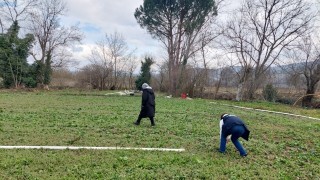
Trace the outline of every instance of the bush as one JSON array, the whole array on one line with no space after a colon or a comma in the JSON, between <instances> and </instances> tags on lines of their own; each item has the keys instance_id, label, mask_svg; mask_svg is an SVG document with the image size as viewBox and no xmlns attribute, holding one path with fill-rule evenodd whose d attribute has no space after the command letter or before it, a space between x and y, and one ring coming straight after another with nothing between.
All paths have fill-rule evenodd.
<instances>
[{"instance_id":1,"label":"bush","mask_svg":"<svg viewBox=\"0 0 320 180\"><path fill-rule=\"evenodd\" d=\"M4 88L3 81L3 80L0 76L0 88Z\"/></svg>"},{"instance_id":2,"label":"bush","mask_svg":"<svg viewBox=\"0 0 320 180\"><path fill-rule=\"evenodd\" d=\"M264 99L271 102L275 102L277 98L278 94L278 93L275 87L274 88L272 84L267 84L264 88L262 94L263 92L263 95Z\"/></svg>"},{"instance_id":3,"label":"bush","mask_svg":"<svg viewBox=\"0 0 320 180\"><path fill-rule=\"evenodd\" d=\"M35 81L32 77L26 77L28 78L23 78L23 83L24 83L26 87L31 88L35 88L37 85L36 79Z\"/></svg>"},{"instance_id":4,"label":"bush","mask_svg":"<svg viewBox=\"0 0 320 180\"><path fill-rule=\"evenodd\" d=\"M277 102L283 104L293 105L295 101L295 100L291 98L283 97L279 98L279 96L276 101Z\"/></svg>"}]
</instances>

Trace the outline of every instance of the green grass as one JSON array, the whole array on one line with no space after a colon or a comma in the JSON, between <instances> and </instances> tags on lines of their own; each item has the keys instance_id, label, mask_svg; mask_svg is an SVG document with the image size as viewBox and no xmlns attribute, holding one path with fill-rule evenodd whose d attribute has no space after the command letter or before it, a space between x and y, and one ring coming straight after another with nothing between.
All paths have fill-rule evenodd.
<instances>
[{"instance_id":1,"label":"green grass","mask_svg":"<svg viewBox=\"0 0 320 180\"><path fill-rule=\"evenodd\" d=\"M319 118L320 120L320 110L318 109L307 108L303 108L296 106L284 105L284 104L268 102L266 101L249 101L245 102L229 101L218 101L218 104L224 104L240 106L248 107L258 109L269 110L274 111L278 111L282 112L295 114L313 117L315 118Z\"/></svg>"},{"instance_id":2,"label":"green grass","mask_svg":"<svg viewBox=\"0 0 320 180\"><path fill-rule=\"evenodd\" d=\"M59 91L61 92L0 92L0 145L37 145L48 146L52 145L71 146L107 146L140 147L185 148L186 152L173 152L118 150L26 150L19 149L13 150L0 149L0 179L318 179L320 172L320 121L299 118L276 114L245 110L214 104L209 100L196 99L192 100L173 99L167 99L161 96L156 97L156 127L152 128L148 119L144 119L139 127L132 124L136 119L139 112L141 97L137 96L104 96L105 92ZM227 145L227 154L220 154L217 150L219 143L219 124L218 117L225 112L235 114L244 119L251 131L251 141L240 140L249 153L247 158L241 158L231 143ZM237 105L281 111L287 111L292 107L275 104L258 102L248 103L224 102L219 100L218 104L227 103ZM316 117L320 116L319 110L296 109L293 113Z\"/></svg>"}]
</instances>

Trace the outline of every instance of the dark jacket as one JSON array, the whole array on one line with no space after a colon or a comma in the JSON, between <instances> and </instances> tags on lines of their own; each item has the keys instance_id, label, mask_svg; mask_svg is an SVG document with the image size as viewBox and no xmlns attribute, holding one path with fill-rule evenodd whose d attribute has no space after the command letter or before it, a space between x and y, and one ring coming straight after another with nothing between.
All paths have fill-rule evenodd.
<instances>
[{"instance_id":1,"label":"dark jacket","mask_svg":"<svg viewBox=\"0 0 320 180\"><path fill-rule=\"evenodd\" d=\"M249 136L250 132L249 130L243 121L239 118L235 116L231 115L227 115L222 118L223 119L222 134L224 134L226 136L230 135L232 127L237 126L237 125L244 126L245 130L244 134L241 137L248 141L249 140Z\"/></svg>"},{"instance_id":2,"label":"dark jacket","mask_svg":"<svg viewBox=\"0 0 320 180\"><path fill-rule=\"evenodd\" d=\"M142 118L149 117L154 117L155 115L155 97L154 93L152 89L143 89L142 98L141 108L140 115Z\"/></svg>"}]
</instances>

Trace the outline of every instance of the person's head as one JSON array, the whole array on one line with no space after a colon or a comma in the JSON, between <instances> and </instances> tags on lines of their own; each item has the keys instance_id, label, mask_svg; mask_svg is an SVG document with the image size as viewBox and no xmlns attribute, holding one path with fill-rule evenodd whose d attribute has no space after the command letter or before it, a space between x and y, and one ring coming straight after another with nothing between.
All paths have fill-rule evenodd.
<instances>
[{"instance_id":1,"label":"person's head","mask_svg":"<svg viewBox=\"0 0 320 180\"><path fill-rule=\"evenodd\" d=\"M147 83L143 83L142 85L142 89L152 89Z\"/></svg>"},{"instance_id":2,"label":"person's head","mask_svg":"<svg viewBox=\"0 0 320 180\"><path fill-rule=\"evenodd\" d=\"M224 113L222 114L221 115L220 119L224 119L222 118L226 116L230 114Z\"/></svg>"}]
</instances>

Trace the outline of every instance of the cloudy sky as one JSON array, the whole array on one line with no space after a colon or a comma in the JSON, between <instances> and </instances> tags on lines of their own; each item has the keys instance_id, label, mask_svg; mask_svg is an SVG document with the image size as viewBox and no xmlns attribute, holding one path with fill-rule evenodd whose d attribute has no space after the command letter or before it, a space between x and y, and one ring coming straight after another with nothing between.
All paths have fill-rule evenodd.
<instances>
[{"instance_id":1,"label":"cloudy sky","mask_svg":"<svg viewBox=\"0 0 320 180\"><path fill-rule=\"evenodd\" d=\"M136 57L141 58L147 54L152 56L159 60L164 58L163 54L164 54L163 46L159 41L152 39L145 29L142 29L137 22L134 16L135 9L143 4L143 0L69 0L65 0L68 10L65 16L61 17L61 24L65 26L78 25L83 33L85 37L80 45L77 45L74 50L74 59L78 61L79 63L78 67L82 67L89 63L88 58L91 52L91 49L95 46L98 41L104 39L106 34L112 34L115 32L122 34L131 50L136 49ZM240 4L241 0L224 0L219 13L218 18L226 19L227 11L235 8Z\"/></svg>"},{"instance_id":2,"label":"cloudy sky","mask_svg":"<svg viewBox=\"0 0 320 180\"><path fill-rule=\"evenodd\" d=\"M134 12L136 8L143 4L143 0L120 0L116 1L112 0L67 0L68 13L63 17L61 19L62 25L68 26L77 24L85 36L81 45L77 46L75 56L76 59L81 61L80 66L86 63L86 58L89 54L91 49L96 43L98 41L104 38L106 33L111 34L117 32L123 35L131 49L137 48L136 52L138 57L147 54L157 54L160 50L160 43L152 38L146 31L145 29L140 28L134 17Z\"/></svg>"}]
</instances>

